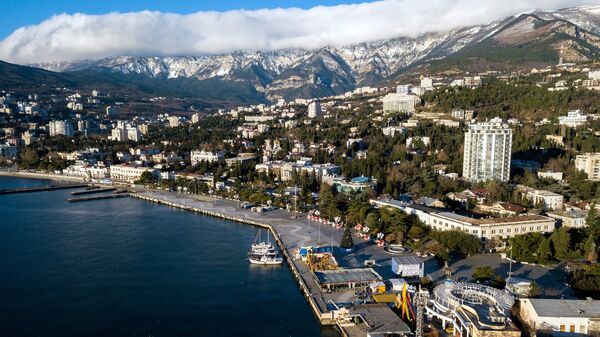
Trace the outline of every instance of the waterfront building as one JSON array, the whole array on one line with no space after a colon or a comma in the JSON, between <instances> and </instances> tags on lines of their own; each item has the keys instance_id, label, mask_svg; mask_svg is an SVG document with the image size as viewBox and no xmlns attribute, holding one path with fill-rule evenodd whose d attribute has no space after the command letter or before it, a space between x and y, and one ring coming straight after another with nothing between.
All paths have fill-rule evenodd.
<instances>
[{"instance_id":1,"label":"waterfront building","mask_svg":"<svg viewBox=\"0 0 600 337\"><path fill-rule=\"evenodd\" d=\"M191 151L190 156L191 165L194 166L202 162L206 162L211 163L218 162L224 160L224 151L215 151L215 152L200 150L201 151L195 150L196 151Z\"/></svg>"},{"instance_id":2,"label":"waterfront building","mask_svg":"<svg viewBox=\"0 0 600 337\"><path fill-rule=\"evenodd\" d=\"M5 144L0 144L0 157L11 160L16 159L17 155L17 147L8 143L3 143Z\"/></svg>"},{"instance_id":3,"label":"waterfront building","mask_svg":"<svg viewBox=\"0 0 600 337\"><path fill-rule=\"evenodd\" d=\"M315 118L321 115L322 111L321 110L321 106L319 101L316 100L311 102L308 105L308 117L311 118Z\"/></svg>"},{"instance_id":4,"label":"waterfront building","mask_svg":"<svg viewBox=\"0 0 600 337\"><path fill-rule=\"evenodd\" d=\"M548 299L527 298L520 301L520 314L522 321L526 324L535 332L547 335L568 336L590 336L600 334L600 301L591 299Z\"/></svg>"},{"instance_id":5,"label":"waterfront building","mask_svg":"<svg viewBox=\"0 0 600 337\"><path fill-rule=\"evenodd\" d=\"M74 136L74 130L72 125L69 121L65 120L57 120L53 121L49 121L49 134L50 136L54 136L63 135L67 137L71 137Z\"/></svg>"},{"instance_id":6,"label":"waterfront building","mask_svg":"<svg viewBox=\"0 0 600 337\"><path fill-rule=\"evenodd\" d=\"M581 171L587 174L589 180L600 180L600 153L584 153L586 154L577 155L575 161L575 166L576 170Z\"/></svg>"},{"instance_id":7,"label":"waterfront building","mask_svg":"<svg viewBox=\"0 0 600 337\"><path fill-rule=\"evenodd\" d=\"M527 215L510 217L492 218L477 218L473 215L469 216L451 212L441 209L423 206L391 199L371 199L371 204L381 207L393 207L399 209L405 213L411 215L415 215L420 221L434 229L442 231L451 230L457 230L465 232L487 241L510 238L516 235L535 232L540 233L548 233L554 231L556 220L546 216L536 215Z\"/></svg>"},{"instance_id":8,"label":"waterfront building","mask_svg":"<svg viewBox=\"0 0 600 337\"><path fill-rule=\"evenodd\" d=\"M433 297L431 301L431 306L426 307L427 315L435 317L441 321L444 329L448 323L453 325L454 330L452 335L456 337L521 337L521 332L510 318L511 310L515 303L514 296L507 290L501 290L480 284L455 282L449 279L433 289Z\"/></svg>"},{"instance_id":9,"label":"waterfront building","mask_svg":"<svg viewBox=\"0 0 600 337\"><path fill-rule=\"evenodd\" d=\"M559 123L560 125L564 125L568 127L575 128L582 126L586 124L588 120L588 116L584 114L583 114L581 110L573 110L568 112L567 116L560 116L559 119Z\"/></svg>"},{"instance_id":10,"label":"waterfront building","mask_svg":"<svg viewBox=\"0 0 600 337\"><path fill-rule=\"evenodd\" d=\"M508 181L509 179L511 158L512 136L512 130L498 117L486 122L469 124L468 130L465 134L463 169L463 177L471 181L476 182L491 180Z\"/></svg>"},{"instance_id":11,"label":"waterfront building","mask_svg":"<svg viewBox=\"0 0 600 337\"><path fill-rule=\"evenodd\" d=\"M354 178L347 182L344 177L338 177L336 176L327 181L323 181L327 183L329 181L336 191L342 193L346 193L361 192L368 189L375 189L377 181L363 176Z\"/></svg>"},{"instance_id":12,"label":"waterfront building","mask_svg":"<svg viewBox=\"0 0 600 337\"><path fill-rule=\"evenodd\" d=\"M145 172L150 172L156 179L159 175L160 171L150 167L144 167L127 164L114 165L110 167L110 177L113 182L133 183L141 178L141 175Z\"/></svg>"},{"instance_id":13,"label":"waterfront building","mask_svg":"<svg viewBox=\"0 0 600 337\"><path fill-rule=\"evenodd\" d=\"M391 93L383 97L383 108L384 112L398 112L411 114L415 112L415 107L420 100L419 96L411 95Z\"/></svg>"}]
</instances>

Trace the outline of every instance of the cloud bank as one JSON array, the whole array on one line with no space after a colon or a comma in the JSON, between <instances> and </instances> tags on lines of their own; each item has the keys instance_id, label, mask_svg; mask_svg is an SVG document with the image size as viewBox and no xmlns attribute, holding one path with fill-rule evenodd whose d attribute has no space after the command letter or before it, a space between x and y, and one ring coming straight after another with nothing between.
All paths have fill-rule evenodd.
<instances>
[{"instance_id":1,"label":"cloud bank","mask_svg":"<svg viewBox=\"0 0 600 337\"><path fill-rule=\"evenodd\" d=\"M235 10L223 12L199 12L186 15L148 11L127 13L112 13L103 15L69 14L56 15L36 25L19 28L0 42L0 60L23 64L90 59L124 55L147 56L210 55L244 49L264 51L291 48L313 49L329 45L335 46L403 36L414 37L427 32L444 32L462 26L482 24L517 13L534 9L556 9L598 2L582 0L523 0L517 1L495 0L384 0L380 1L350 5L320 6L309 9L287 8L252 10Z\"/></svg>"}]
</instances>

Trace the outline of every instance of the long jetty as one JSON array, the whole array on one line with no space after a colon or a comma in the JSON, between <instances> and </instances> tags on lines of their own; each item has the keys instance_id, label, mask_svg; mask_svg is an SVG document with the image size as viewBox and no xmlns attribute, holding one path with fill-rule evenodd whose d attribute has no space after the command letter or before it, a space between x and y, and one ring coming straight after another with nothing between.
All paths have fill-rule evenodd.
<instances>
[{"instance_id":1,"label":"long jetty","mask_svg":"<svg viewBox=\"0 0 600 337\"><path fill-rule=\"evenodd\" d=\"M114 191L117 189L113 187L109 188L97 188L81 191L74 191L70 194L76 196L79 195L93 194L100 193Z\"/></svg>"},{"instance_id":2,"label":"long jetty","mask_svg":"<svg viewBox=\"0 0 600 337\"><path fill-rule=\"evenodd\" d=\"M126 193L122 193L118 194L100 195L94 196L75 198L69 198L68 201L71 202L76 202L91 201L95 200L112 199L127 197L130 195Z\"/></svg>"},{"instance_id":3,"label":"long jetty","mask_svg":"<svg viewBox=\"0 0 600 337\"><path fill-rule=\"evenodd\" d=\"M82 188L88 186L85 184L70 184L68 185L62 185L46 186L30 187L24 188L4 189L0 190L0 195L5 194L28 193L48 191L58 190L63 189L67 189Z\"/></svg>"},{"instance_id":4,"label":"long jetty","mask_svg":"<svg viewBox=\"0 0 600 337\"><path fill-rule=\"evenodd\" d=\"M129 193L131 197L151 202L206 215L231 221L242 223L269 230L271 234L283 255L303 295L309 304L314 314L322 325L335 325L336 323L333 317L333 313L328 311L324 302L318 303L298 268L295 263L291 255L288 251L279 234L272 225L265 223L253 220L225 214L218 212L190 206L153 197L151 197L137 193Z\"/></svg>"}]
</instances>

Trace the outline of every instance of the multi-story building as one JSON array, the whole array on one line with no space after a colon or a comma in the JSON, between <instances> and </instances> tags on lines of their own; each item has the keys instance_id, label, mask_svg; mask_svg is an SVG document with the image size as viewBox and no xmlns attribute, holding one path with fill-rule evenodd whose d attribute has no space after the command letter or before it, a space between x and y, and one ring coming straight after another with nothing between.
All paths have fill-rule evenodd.
<instances>
[{"instance_id":1,"label":"multi-story building","mask_svg":"<svg viewBox=\"0 0 600 337\"><path fill-rule=\"evenodd\" d=\"M315 100L315 101L310 102L308 105L308 117L311 118L315 118L321 115L322 111L321 112L321 107L320 102Z\"/></svg>"},{"instance_id":2,"label":"multi-story building","mask_svg":"<svg viewBox=\"0 0 600 337\"><path fill-rule=\"evenodd\" d=\"M391 137L393 137L397 134L406 134L408 130L406 128L399 126L388 126L390 127L386 127L382 128L383 135Z\"/></svg>"},{"instance_id":3,"label":"multi-story building","mask_svg":"<svg viewBox=\"0 0 600 337\"><path fill-rule=\"evenodd\" d=\"M197 150L195 151L191 151L190 155L191 165L194 166L200 163L201 162L206 162L210 163L217 162L224 160L224 152L220 151L216 152L205 151L203 150L197 151Z\"/></svg>"},{"instance_id":4,"label":"multi-story building","mask_svg":"<svg viewBox=\"0 0 600 337\"><path fill-rule=\"evenodd\" d=\"M169 116L168 118L168 122L170 127L178 127L180 124L179 117L175 116Z\"/></svg>"},{"instance_id":5,"label":"multi-story building","mask_svg":"<svg viewBox=\"0 0 600 337\"><path fill-rule=\"evenodd\" d=\"M68 137L72 137L74 134L74 130L72 125L69 121L65 120L55 120L57 121L53 121L49 122L49 135L52 136L63 135Z\"/></svg>"},{"instance_id":6,"label":"multi-story building","mask_svg":"<svg viewBox=\"0 0 600 337\"><path fill-rule=\"evenodd\" d=\"M600 70L596 70L594 71L590 71L588 74L588 78L591 80L600 80Z\"/></svg>"},{"instance_id":7,"label":"multi-story building","mask_svg":"<svg viewBox=\"0 0 600 337\"><path fill-rule=\"evenodd\" d=\"M383 99L383 108L384 112L401 112L410 114L414 113L416 104L420 101L420 97L413 95L400 94L394 93L386 95Z\"/></svg>"},{"instance_id":8,"label":"multi-story building","mask_svg":"<svg viewBox=\"0 0 600 337\"><path fill-rule=\"evenodd\" d=\"M321 179L327 176L334 176L340 173L342 169L338 166L333 164L313 164L309 161L303 160L299 160L295 162L271 161L256 165L255 170L258 172L263 172L267 174L274 174L282 181L289 181L293 179L294 173L299 175L305 172L308 174L315 174L316 179Z\"/></svg>"},{"instance_id":9,"label":"multi-story building","mask_svg":"<svg viewBox=\"0 0 600 337\"><path fill-rule=\"evenodd\" d=\"M420 87L424 90L432 90L433 88L433 79L429 77L423 77L421 80Z\"/></svg>"},{"instance_id":10,"label":"multi-story building","mask_svg":"<svg viewBox=\"0 0 600 337\"><path fill-rule=\"evenodd\" d=\"M192 116L191 121L192 124L196 124L199 123L200 119L200 115L198 113L194 113Z\"/></svg>"},{"instance_id":11,"label":"multi-story building","mask_svg":"<svg viewBox=\"0 0 600 337\"><path fill-rule=\"evenodd\" d=\"M572 110L567 113L567 116L560 116L559 119L559 123L560 125L564 125L568 127L576 128L582 126L586 124L588 120L588 116L582 113L581 110Z\"/></svg>"},{"instance_id":12,"label":"multi-story building","mask_svg":"<svg viewBox=\"0 0 600 337\"><path fill-rule=\"evenodd\" d=\"M535 232L542 233L548 233L554 231L556 220L549 217L538 215L528 215L508 217L492 218L477 218L447 211L443 209L433 208L395 200L389 199L378 200L372 199L370 203L382 207L392 207L397 208L407 214L417 216L420 221L434 229L440 231L453 230L462 231L475 236L483 240L507 239L516 235Z\"/></svg>"},{"instance_id":13,"label":"multi-story building","mask_svg":"<svg viewBox=\"0 0 600 337\"><path fill-rule=\"evenodd\" d=\"M126 127L127 139L134 142L139 142L141 139L141 134L138 128L134 126L129 125Z\"/></svg>"},{"instance_id":14,"label":"multi-story building","mask_svg":"<svg viewBox=\"0 0 600 337\"><path fill-rule=\"evenodd\" d=\"M463 167L463 177L471 181L477 182L491 180L508 181L510 172L512 137L512 130L499 118L494 118L488 122L469 124L468 130L465 134Z\"/></svg>"},{"instance_id":15,"label":"multi-story building","mask_svg":"<svg viewBox=\"0 0 600 337\"><path fill-rule=\"evenodd\" d=\"M11 144L6 143L4 144L0 144L0 157L2 157L6 159L16 159L17 155L17 148L15 145L11 145Z\"/></svg>"},{"instance_id":16,"label":"multi-story building","mask_svg":"<svg viewBox=\"0 0 600 337\"><path fill-rule=\"evenodd\" d=\"M132 183L140 179L142 174L145 172L150 172L154 177L158 177L159 171L153 168L149 167L133 166L129 164L122 164L120 165L114 165L110 167L110 178L115 182Z\"/></svg>"},{"instance_id":17,"label":"multi-story building","mask_svg":"<svg viewBox=\"0 0 600 337\"><path fill-rule=\"evenodd\" d=\"M561 210L563 207L564 197L561 195L550 191L534 189L523 185L517 185L517 191L524 197L535 205L542 205L545 210Z\"/></svg>"},{"instance_id":18,"label":"multi-story building","mask_svg":"<svg viewBox=\"0 0 600 337\"><path fill-rule=\"evenodd\" d=\"M575 166L576 170L585 172L590 180L600 180L600 153L586 153L581 155L577 155L575 161Z\"/></svg>"},{"instance_id":19,"label":"multi-story building","mask_svg":"<svg viewBox=\"0 0 600 337\"><path fill-rule=\"evenodd\" d=\"M118 115L119 113L119 108L116 106L107 106L105 110L105 112L108 117L113 117Z\"/></svg>"}]
</instances>

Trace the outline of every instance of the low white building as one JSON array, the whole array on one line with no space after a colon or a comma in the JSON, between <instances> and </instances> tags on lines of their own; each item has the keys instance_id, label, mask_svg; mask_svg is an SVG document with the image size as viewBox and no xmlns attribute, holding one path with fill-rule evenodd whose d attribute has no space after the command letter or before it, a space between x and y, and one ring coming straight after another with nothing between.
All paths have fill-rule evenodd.
<instances>
[{"instance_id":1,"label":"low white building","mask_svg":"<svg viewBox=\"0 0 600 337\"><path fill-rule=\"evenodd\" d=\"M563 173L561 172L546 171L546 172L539 171L538 174L538 178L543 179L551 179L557 181L562 181L563 179Z\"/></svg>"},{"instance_id":2,"label":"low white building","mask_svg":"<svg viewBox=\"0 0 600 337\"><path fill-rule=\"evenodd\" d=\"M543 190L539 190L526 186L522 185L518 185L517 188L520 194L535 205L539 204L543 205L544 210L562 210L563 208L564 197L562 195L549 191Z\"/></svg>"},{"instance_id":3,"label":"low white building","mask_svg":"<svg viewBox=\"0 0 600 337\"><path fill-rule=\"evenodd\" d=\"M567 116L560 116L559 119L559 123L560 125L564 125L568 127L575 128L582 126L586 124L588 120L588 116L584 114L583 114L581 110L573 110L568 112Z\"/></svg>"},{"instance_id":4,"label":"low white building","mask_svg":"<svg viewBox=\"0 0 600 337\"><path fill-rule=\"evenodd\" d=\"M160 172L153 168L149 167L133 166L129 164L121 164L119 165L114 165L110 167L110 176L111 180L115 182L119 182L132 183L140 179L141 175L145 172L150 172L154 177L158 177Z\"/></svg>"},{"instance_id":5,"label":"low white building","mask_svg":"<svg viewBox=\"0 0 600 337\"><path fill-rule=\"evenodd\" d=\"M521 318L532 330L540 332L546 332L556 336L590 336L600 333L600 300L554 299L543 299L527 298L520 301L520 314Z\"/></svg>"},{"instance_id":6,"label":"low white building","mask_svg":"<svg viewBox=\"0 0 600 337\"><path fill-rule=\"evenodd\" d=\"M586 226L587 212L582 210L574 209L566 209L568 210L549 212L547 214L548 216L556 219L561 226L569 227L574 228L581 228Z\"/></svg>"},{"instance_id":7,"label":"low white building","mask_svg":"<svg viewBox=\"0 0 600 337\"><path fill-rule=\"evenodd\" d=\"M405 134L407 131L407 129L403 127L399 126L388 126L390 127L386 127L382 128L383 135L391 137L393 137L397 134Z\"/></svg>"},{"instance_id":8,"label":"low white building","mask_svg":"<svg viewBox=\"0 0 600 337\"><path fill-rule=\"evenodd\" d=\"M191 151L190 155L191 165L194 166L201 162L205 162L212 163L222 161L224 160L224 151L220 151L214 152L201 150L199 151Z\"/></svg>"}]
</instances>

